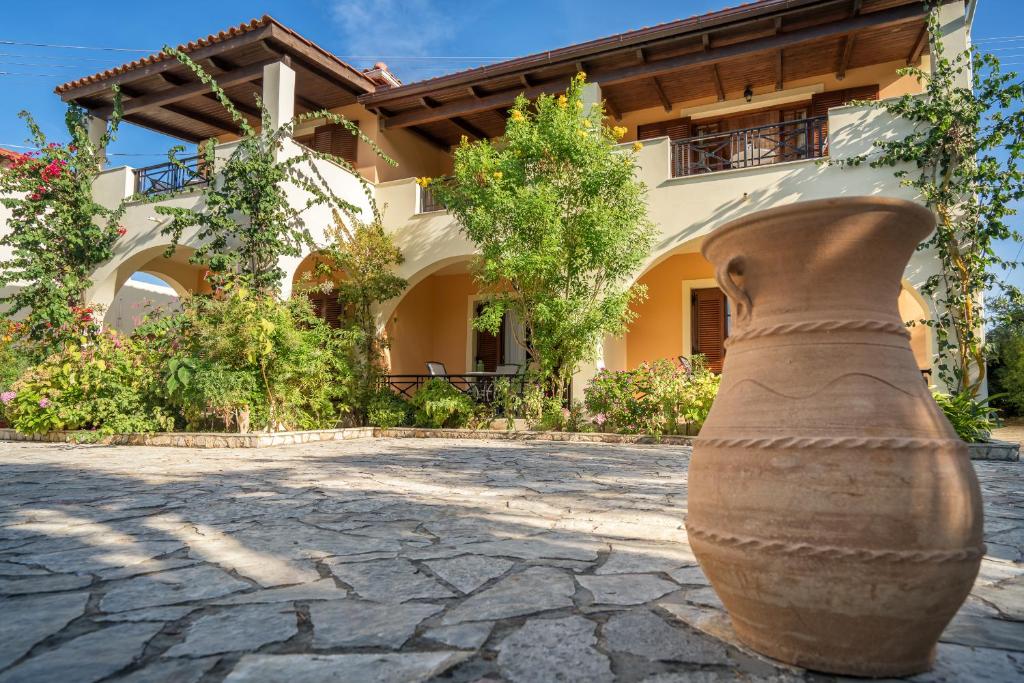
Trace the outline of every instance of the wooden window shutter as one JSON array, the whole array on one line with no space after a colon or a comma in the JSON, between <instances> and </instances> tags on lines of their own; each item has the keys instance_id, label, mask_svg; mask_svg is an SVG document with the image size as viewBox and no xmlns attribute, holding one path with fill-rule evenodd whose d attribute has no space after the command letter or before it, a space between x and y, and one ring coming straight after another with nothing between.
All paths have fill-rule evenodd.
<instances>
[{"instance_id":1,"label":"wooden window shutter","mask_svg":"<svg viewBox=\"0 0 1024 683\"><path fill-rule=\"evenodd\" d=\"M310 293L308 295L314 314L322 319L330 326L337 329L341 326L343 310L337 298L334 294L319 293Z\"/></svg>"},{"instance_id":2,"label":"wooden window shutter","mask_svg":"<svg viewBox=\"0 0 1024 683\"><path fill-rule=\"evenodd\" d=\"M637 140L645 140L660 137L668 137L672 140L683 139L691 136L691 119L689 117L645 124L638 126L638 131Z\"/></svg>"},{"instance_id":3,"label":"wooden window shutter","mask_svg":"<svg viewBox=\"0 0 1024 683\"><path fill-rule=\"evenodd\" d=\"M724 342L727 335L726 321L727 301L723 291L716 287L692 290L692 352L703 354L706 358L708 366L713 372L721 372L725 353Z\"/></svg>"},{"instance_id":4,"label":"wooden window shutter","mask_svg":"<svg viewBox=\"0 0 1024 683\"><path fill-rule=\"evenodd\" d=\"M357 156L358 139L346 128L340 124L327 124L316 128L313 137L313 142L311 146L314 150L334 155L354 164Z\"/></svg>"},{"instance_id":5,"label":"wooden window shutter","mask_svg":"<svg viewBox=\"0 0 1024 683\"><path fill-rule=\"evenodd\" d=\"M875 84L841 90L818 93L812 95L811 116L822 116L827 114L828 109L844 105L855 100L877 100L879 96L879 86Z\"/></svg>"},{"instance_id":6,"label":"wooden window shutter","mask_svg":"<svg viewBox=\"0 0 1024 683\"><path fill-rule=\"evenodd\" d=\"M498 365L503 362L503 341L505 329L505 320L503 320L497 335L482 331L476 331L476 353L474 361L479 360L483 361L485 371L490 372L496 371ZM481 314L483 306L476 305L476 316ZM469 369L475 370L475 367Z\"/></svg>"}]
</instances>

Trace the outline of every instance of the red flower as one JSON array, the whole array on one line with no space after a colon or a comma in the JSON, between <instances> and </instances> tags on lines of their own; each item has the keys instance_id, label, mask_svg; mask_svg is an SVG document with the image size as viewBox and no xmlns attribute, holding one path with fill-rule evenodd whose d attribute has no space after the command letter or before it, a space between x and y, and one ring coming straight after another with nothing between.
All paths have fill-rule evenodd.
<instances>
[{"instance_id":1,"label":"red flower","mask_svg":"<svg viewBox=\"0 0 1024 683\"><path fill-rule=\"evenodd\" d=\"M117 233L120 236L124 236L127 232L127 230L122 226L118 228Z\"/></svg>"}]
</instances>

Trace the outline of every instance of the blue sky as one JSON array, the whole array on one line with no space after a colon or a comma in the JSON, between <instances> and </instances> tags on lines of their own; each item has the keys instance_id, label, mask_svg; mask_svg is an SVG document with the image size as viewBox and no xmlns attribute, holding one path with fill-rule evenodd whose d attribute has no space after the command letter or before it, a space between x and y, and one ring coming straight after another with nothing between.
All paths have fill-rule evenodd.
<instances>
[{"instance_id":1,"label":"blue sky","mask_svg":"<svg viewBox=\"0 0 1024 683\"><path fill-rule=\"evenodd\" d=\"M642 3L612 2L608 0L520 0L516 2L436 0L286 0L153 3L106 0L102 3L58 0L42 3L5 1L0 16L0 148L25 144L25 127L16 114L22 109L31 110L46 131L60 132L64 108L53 90L54 85L108 68L160 49L166 43L177 45L266 13L357 66L367 66L382 59L407 82L504 58L518 56L735 5L737 0L648 0ZM1024 39L983 42L996 37L1024 36L1019 0L981 0L975 23L975 40L998 53L1005 62L1024 73ZM126 124L110 151L118 162L138 166L160 162L174 141ZM130 49L126 51L71 49L9 44L5 41ZM1014 273L1011 280L1024 287L1024 273ZM1007 257L1013 257L1018 247L1007 248Z\"/></svg>"}]
</instances>

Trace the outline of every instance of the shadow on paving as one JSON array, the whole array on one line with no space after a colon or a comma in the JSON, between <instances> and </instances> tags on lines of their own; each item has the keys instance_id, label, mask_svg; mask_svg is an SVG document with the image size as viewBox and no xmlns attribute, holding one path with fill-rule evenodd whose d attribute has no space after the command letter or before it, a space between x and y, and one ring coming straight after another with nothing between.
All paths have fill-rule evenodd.
<instances>
[{"instance_id":1,"label":"shadow on paving","mask_svg":"<svg viewBox=\"0 0 1024 683\"><path fill-rule=\"evenodd\" d=\"M0 463L0 681L108 681L396 680L525 680L654 681L802 680L806 675L730 645L731 631L685 540L687 448L511 442L376 440L250 451L7 444ZM940 651L941 669L961 675L976 657L994 675L1024 672L1017 622L1009 621L998 596L975 600L959 637ZM991 483L1008 556L989 567L990 593L1020 578L1020 490L1000 476Z\"/></svg>"}]
</instances>

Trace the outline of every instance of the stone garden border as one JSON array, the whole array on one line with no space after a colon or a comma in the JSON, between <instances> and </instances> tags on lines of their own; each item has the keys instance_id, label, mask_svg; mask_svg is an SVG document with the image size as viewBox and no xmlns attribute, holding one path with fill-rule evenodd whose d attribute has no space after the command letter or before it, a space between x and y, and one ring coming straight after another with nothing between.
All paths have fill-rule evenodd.
<instances>
[{"instance_id":1,"label":"stone garden border","mask_svg":"<svg viewBox=\"0 0 1024 683\"><path fill-rule=\"evenodd\" d=\"M664 436L658 439L648 435L628 435L595 433L519 431L495 430L403 428L385 429L366 427L325 430L239 434L215 433L166 433L113 435L96 441L93 433L86 431L61 431L27 436L8 428L0 428L0 441L66 443L71 444L86 443L91 444L199 448L260 448L321 442L385 437L390 438L431 438L530 441L554 441L623 444L652 444L685 446L692 445L692 436Z\"/></svg>"},{"instance_id":2,"label":"stone garden border","mask_svg":"<svg viewBox=\"0 0 1024 683\"><path fill-rule=\"evenodd\" d=\"M563 432L491 429L476 430L466 429L393 428L388 429L366 427L321 430L242 434L212 433L165 433L113 435L96 441L93 433L85 431L61 431L35 435L23 435L10 428L0 428L0 441L66 443L70 444L87 443L93 444L196 448L261 448L331 441L377 438L438 438L468 440L547 441L565 442L679 446L691 446L695 437L667 435L658 438L648 435L629 435L589 432ZM971 460L1009 461L1014 463L1020 460L1019 443L991 440L984 442L967 444Z\"/></svg>"},{"instance_id":3,"label":"stone garden border","mask_svg":"<svg viewBox=\"0 0 1024 683\"><path fill-rule=\"evenodd\" d=\"M975 443L968 443L969 456L973 460L1003 461L1016 462L1020 461L1020 444L1012 442L991 439L991 440Z\"/></svg>"},{"instance_id":4,"label":"stone garden border","mask_svg":"<svg viewBox=\"0 0 1024 683\"><path fill-rule=\"evenodd\" d=\"M201 448L260 448L287 445L298 445L315 442L347 440L375 437L377 430L371 427L357 428L243 434L186 432L118 434L95 441L93 433L86 431L61 431L27 436L9 428L0 429L0 441L25 441L67 443L97 443L105 445L126 445Z\"/></svg>"}]
</instances>

